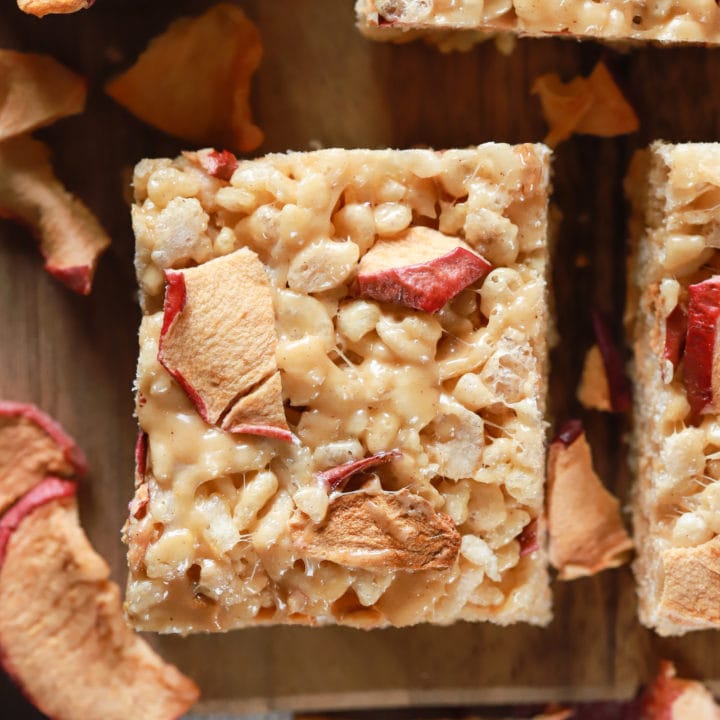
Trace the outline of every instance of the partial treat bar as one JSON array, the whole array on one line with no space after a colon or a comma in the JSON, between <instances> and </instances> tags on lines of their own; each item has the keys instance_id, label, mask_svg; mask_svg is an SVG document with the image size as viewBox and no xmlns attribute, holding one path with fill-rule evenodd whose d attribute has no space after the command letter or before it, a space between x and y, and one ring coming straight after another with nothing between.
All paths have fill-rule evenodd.
<instances>
[{"instance_id":1,"label":"partial treat bar","mask_svg":"<svg viewBox=\"0 0 720 720\"><path fill-rule=\"evenodd\" d=\"M620 0L597 1L593 0L479 0L356 0L356 10L359 27L364 34L377 39L410 39L415 35L430 35L442 40L444 36L456 36L456 41L462 39L462 35L479 39L500 33L512 33L527 36L562 35L600 39L606 41L650 41L666 43L720 44L720 8L714 0L689 1L681 0L671 3L624 2Z\"/></svg>"},{"instance_id":2,"label":"partial treat bar","mask_svg":"<svg viewBox=\"0 0 720 720\"><path fill-rule=\"evenodd\" d=\"M137 447L136 493L125 530L130 570L126 607L137 628L167 632L221 631L261 623L342 624L365 628L467 620L549 622L550 606L542 516L545 449L547 212L550 152L543 145L488 145L446 152L341 150L280 154L238 163L231 154L205 150L172 160L144 160L136 167L133 215L142 306L136 408L141 430Z\"/></svg>"},{"instance_id":3,"label":"partial treat bar","mask_svg":"<svg viewBox=\"0 0 720 720\"><path fill-rule=\"evenodd\" d=\"M634 159L626 186L633 205L631 232L634 245L630 264L628 318L634 344L634 461L637 478L634 496L634 531L638 558L635 565L642 622L664 635L681 634L689 630L720 626L720 511L720 395L717 336L720 308L720 144L672 145L658 142Z\"/></svg>"}]
</instances>

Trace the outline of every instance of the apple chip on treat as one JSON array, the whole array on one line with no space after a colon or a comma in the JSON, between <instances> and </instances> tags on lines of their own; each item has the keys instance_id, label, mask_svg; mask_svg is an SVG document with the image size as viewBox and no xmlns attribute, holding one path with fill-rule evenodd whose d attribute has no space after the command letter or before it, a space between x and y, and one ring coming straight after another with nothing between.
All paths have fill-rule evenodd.
<instances>
[{"instance_id":1,"label":"apple chip on treat","mask_svg":"<svg viewBox=\"0 0 720 720\"><path fill-rule=\"evenodd\" d=\"M172 719L181 716L198 698L197 686L171 665L164 663L128 625L123 615L118 587L109 580L109 567L93 549L79 526L74 483L50 477L36 486L0 519L0 663L27 696L43 713L58 720L124 720L142 707L144 717Z\"/></svg>"},{"instance_id":2,"label":"apple chip on treat","mask_svg":"<svg viewBox=\"0 0 720 720\"><path fill-rule=\"evenodd\" d=\"M595 574L603 570L619 566L628 560L628 554L633 545L621 521L618 500L606 490L593 468L591 452L580 424L575 421L570 435L562 431L550 445L548 461L547 514L550 562L559 572L558 579L567 580Z\"/></svg>"},{"instance_id":3,"label":"apple chip on treat","mask_svg":"<svg viewBox=\"0 0 720 720\"><path fill-rule=\"evenodd\" d=\"M720 465L718 354L718 323L720 319L720 260L716 237L720 208L715 199L720 190L720 145L706 143L670 144L657 142L634 161L626 184L634 208L631 225L633 253L629 265L629 315L633 345L634 412L633 461L637 469L633 514L638 555L634 567L638 585L640 621L664 635L681 634L689 630L720 627L720 618L713 601L719 597L715 569L718 557Z\"/></svg>"},{"instance_id":4,"label":"apple chip on treat","mask_svg":"<svg viewBox=\"0 0 720 720\"><path fill-rule=\"evenodd\" d=\"M564 84L557 74L553 73L539 76L533 84L532 92L539 96L543 112L550 129L545 139L546 144L552 147L567 139L574 133L610 137L635 132L639 126L637 115L622 94L602 60L587 78L577 77Z\"/></svg>"},{"instance_id":5,"label":"apple chip on treat","mask_svg":"<svg viewBox=\"0 0 720 720\"><path fill-rule=\"evenodd\" d=\"M283 439L291 439L284 413L276 355L277 341L270 284L262 264L253 251L243 248L228 255L214 259L196 268L166 271L168 282L164 306L163 326L158 345L158 360L185 390L203 419L210 424L220 424L228 431L267 435L265 428L274 427L281 432Z\"/></svg>"},{"instance_id":6,"label":"apple chip on treat","mask_svg":"<svg viewBox=\"0 0 720 720\"><path fill-rule=\"evenodd\" d=\"M2 90L0 104L0 142L14 136L19 135L50 124L61 118L82 112L85 106L86 92L86 82L84 78L71 71L50 56L0 49L0 77L2 81Z\"/></svg>"},{"instance_id":7,"label":"apple chip on treat","mask_svg":"<svg viewBox=\"0 0 720 720\"><path fill-rule=\"evenodd\" d=\"M134 65L105 86L109 95L143 121L169 134L200 145L214 145L247 152L253 150L262 142L263 134L252 122L249 101L251 79L260 62L263 48L258 30L238 6L220 2L198 17L186 17L175 21L161 34L153 39Z\"/></svg>"},{"instance_id":8,"label":"apple chip on treat","mask_svg":"<svg viewBox=\"0 0 720 720\"><path fill-rule=\"evenodd\" d=\"M18 8L26 13L40 17L50 14L64 14L73 13L90 7L94 4L95 0L17 0Z\"/></svg>"},{"instance_id":9,"label":"apple chip on treat","mask_svg":"<svg viewBox=\"0 0 720 720\"><path fill-rule=\"evenodd\" d=\"M33 405L0 400L0 513L42 481L47 475L82 476L87 470L87 463L83 453L75 443L54 420Z\"/></svg>"},{"instance_id":10,"label":"apple chip on treat","mask_svg":"<svg viewBox=\"0 0 720 720\"><path fill-rule=\"evenodd\" d=\"M641 696L641 720L720 720L720 708L707 688L699 681L677 678L674 663L665 660L661 662L657 675Z\"/></svg>"},{"instance_id":11,"label":"apple chip on treat","mask_svg":"<svg viewBox=\"0 0 720 720\"><path fill-rule=\"evenodd\" d=\"M67 192L55 176L50 161L50 151L46 145L23 134L0 143L0 216L18 221L29 227L39 240L47 271L71 289L81 294L89 294L98 257L110 245L110 239L87 207L79 200Z\"/></svg>"},{"instance_id":12,"label":"apple chip on treat","mask_svg":"<svg viewBox=\"0 0 720 720\"><path fill-rule=\"evenodd\" d=\"M141 431L136 494L124 532L130 569L126 607L137 628L170 632L222 631L265 623L341 624L365 628L473 620L545 624L550 615L543 509L548 154L544 146L489 144L463 150L330 150L272 155L243 162L213 150L186 153L176 160L143 160L135 170L133 220L142 309L136 409Z\"/></svg>"},{"instance_id":13,"label":"apple chip on treat","mask_svg":"<svg viewBox=\"0 0 720 720\"><path fill-rule=\"evenodd\" d=\"M418 226L410 229L397 239L387 240L378 240L360 261L357 273L357 291L359 296L385 302L398 304L432 313L438 311L454 296L489 273L493 266L463 242L426 227Z\"/></svg>"}]
</instances>

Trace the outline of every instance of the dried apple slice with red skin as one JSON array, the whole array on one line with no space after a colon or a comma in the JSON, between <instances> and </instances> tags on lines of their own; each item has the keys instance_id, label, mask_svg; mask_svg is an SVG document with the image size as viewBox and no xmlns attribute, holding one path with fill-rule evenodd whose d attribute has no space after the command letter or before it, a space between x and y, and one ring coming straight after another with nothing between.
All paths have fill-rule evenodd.
<instances>
[{"instance_id":1,"label":"dried apple slice with red skin","mask_svg":"<svg viewBox=\"0 0 720 720\"><path fill-rule=\"evenodd\" d=\"M720 709L709 690L698 681L677 678L674 663L662 660L656 677L643 693L640 699L640 720L720 720Z\"/></svg>"},{"instance_id":2,"label":"dried apple slice with red skin","mask_svg":"<svg viewBox=\"0 0 720 720\"><path fill-rule=\"evenodd\" d=\"M2 102L0 102L0 141L46 126L61 118L82 112L85 105L87 80L67 68L50 56L4 49L0 49L0 76L3 80Z\"/></svg>"},{"instance_id":3,"label":"dried apple slice with red skin","mask_svg":"<svg viewBox=\"0 0 720 720\"><path fill-rule=\"evenodd\" d=\"M684 381L686 388L688 401L694 416L718 412L720 408L720 366L718 342L718 323L720 319L720 276L714 276L706 280L688 287L688 308L687 331L684 358Z\"/></svg>"},{"instance_id":4,"label":"dried apple slice with red skin","mask_svg":"<svg viewBox=\"0 0 720 720\"><path fill-rule=\"evenodd\" d=\"M603 359L609 388L612 407L612 412L624 412L630 409L632 402L632 397L629 380L624 370L622 357L612 335L608 321L600 312L594 311L592 315L592 320L595 336Z\"/></svg>"},{"instance_id":5,"label":"dried apple slice with red skin","mask_svg":"<svg viewBox=\"0 0 720 720\"><path fill-rule=\"evenodd\" d=\"M179 718L198 697L197 687L174 667L163 662L128 625L122 611L119 588L109 580L109 568L103 559L93 550L79 525L74 497L74 483L48 477L0 520L0 527L5 527L4 554L0 568L0 663L25 694L42 712L56 720L125 720L133 709L142 708L142 717Z\"/></svg>"},{"instance_id":6,"label":"dried apple slice with red skin","mask_svg":"<svg viewBox=\"0 0 720 720\"><path fill-rule=\"evenodd\" d=\"M0 217L16 220L28 227L33 234L38 237L46 271L78 294L89 294L95 269L99 256L110 244L110 239L88 208L76 198L69 194L55 176L50 161L50 152L46 145L27 136L18 136L0 143L0 166L4 170L0 175Z\"/></svg>"},{"instance_id":7,"label":"dried apple slice with red skin","mask_svg":"<svg viewBox=\"0 0 720 720\"><path fill-rule=\"evenodd\" d=\"M351 476L357 473L369 470L375 467L386 464L401 457L402 453L396 449L391 451L381 452L375 454L358 460L350 461L341 465L323 471L316 474L316 479L321 483L326 486L329 491L341 491L347 483Z\"/></svg>"},{"instance_id":8,"label":"dried apple slice with red skin","mask_svg":"<svg viewBox=\"0 0 720 720\"><path fill-rule=\"evenodd\" d=\"M227 150L220 151L212 149L208 149L195 152L187 152L183 154L197 164L209 175L228 182L237 168L238 164L237 158L234 154Z\"/></svg>"},{"instance_id":9,"label":"dried apple slice with red skin","mask_svg":"<svg viewBox=\"0 0 720 720\"><path fill-rule=\"evenodd\" d=\"M672 363L674 367L677 367L683 354L686 339L688 319L687 314L681 306L677 305L666 319L666 335L664 353L664 358Z\"/></svg>"},{"instance_id":10,"label":"dried apple slice with red skin","mask_svg":"<svg viewBox=\"0 0 720 720\"><path fill-rule=\"evenodd\" d=\"M87 472L87 462L84 455L69 435L51 418L33 405L0 400L0 512L43 480L47 475L82 476Z\"/></svg>"},{"instance_id":11,"label":"dried apple slice with red skin","mask_svg":"<svg viewBox=\"0 0 720 720\"><path fill-rule=\"evenodd\" d=\"M485 277L493 268L492 264L458 239L424 227L414 227L398 238L391 240L380 240L361 258L353 290L358 296L403 306L431 313L438 311L450 300L467 287Z\"/></svg>"},{"instance_id":12,"label":"dried apple slice with red skin","mask_svg":"<svg viewBox=\"0 0 720 720\"><path fill-rule=\"evenodd\" d=\"M226 416L234 417L233 408L265 385L278 371L276 356L277 338L270 286L262 264L255 253L245 247L228 255L222 256L194 268L166 271L167 285L164 304L164 317L159 341L158 360L183 388L201 416L207 423L221 426ZM284 418L281 393L271 395L272 407L262 407L263 414L254 433L285 439L288 428ZM277 425L284 433L278 433L263 417L278 418ZM239 432L236 426L252 424L244 421L229 424L232 432Z\"/></svg>"},{"instance_id":13,"label":"dried apple slice with red skin","mask_svg":"<svg viewBox=\"0 0 720 720\"><path fill-rule=\"evenodd\" d=\"M73 481L52 477L48 477L25 494L22 499L18 502L0 518L0 568L2 567L8 542L12 534L27 515L37 508L50 501L75 496L77 484Z\"/></svg>"},{"instance_id":14,"label":"dried apple slice with red skin","mask_svg":"<svg viewBox=\"0 0 720 720\"><path fill-rule=\"evenodd\" d=\"M201 146L219 146L247 152L255 149L263 141L263 132L252 123L249 94L252 77L262 58L262 45L259 30L236 5L226 2L215 4L198 17L181 17L172 22L166 30L154 38L132 66L106 85L106 93L141 120L169 134Z\"/></svg>"}]
</instances>

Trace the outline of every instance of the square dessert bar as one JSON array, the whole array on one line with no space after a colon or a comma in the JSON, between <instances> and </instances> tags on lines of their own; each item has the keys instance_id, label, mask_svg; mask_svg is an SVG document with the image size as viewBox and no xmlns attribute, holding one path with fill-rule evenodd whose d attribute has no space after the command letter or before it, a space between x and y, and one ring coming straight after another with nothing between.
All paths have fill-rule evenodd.
<instances>
[{"instance_id":1,"label":"square dessert bar","mask_svg":"<svg viewBox=\"0 0 720 720\"><path fill-rule=\"evenodd\" d=\"M673 3L629 3L617 0L481 0L356 0L358 24L362 32L377 39L397 39L415 34L462 39L463 34L470 38L507 32L528 36L563 35L618 41L649 41L665 43L716 44L720 42L720 9L714 0L677 0Z\"/></svg>"},{"instance_id":2,"label":"square dessert bar","mask_svg":"<svg viewBox=\"0 0 720 720\"><path fill-rule=\"evenodd\" d=\"M656 144L635 158L626 184L633 207L631 234L634 248L630 263L628 318L633 333L635 398L634 423L634 460L637 479L634 494L634 526L638 555L635 565L642 622L664 635L681 634L688 630L720 626L720 368L718 334L720 306L720 144Z\"/></svg>"},{"instance_id":3,"label":"square dessert bar","mask_svg":"<svg viewBox=\"0 0 720 720\"><path fill-rule=\"evenodd\" d=\"M221 631L261 623L342 624L365 628L471 620L548 622L550 607L542 515L545 448L547 212L550 152L543 146L489 144L464 150L331 150L273 155L239 163L230 153L205 150L172 160L142 160L135 170L133 218L142 309L136 409L141 431L137 447L136 493L125 530L130 572L126 609L137 628L167 632Z\"/></svg>"}]
</instances>

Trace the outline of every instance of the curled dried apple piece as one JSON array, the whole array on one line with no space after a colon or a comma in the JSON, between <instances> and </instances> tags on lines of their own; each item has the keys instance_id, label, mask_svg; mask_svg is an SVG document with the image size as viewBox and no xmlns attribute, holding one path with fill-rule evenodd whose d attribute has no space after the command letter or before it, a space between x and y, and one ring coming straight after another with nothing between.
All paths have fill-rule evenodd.
<instances>
[{"instance_id":1,"label":"curled dried apple piece","mask_svg":"<svg viewBox=\"0 0 720 720\"><path fill-rule=\"evenodd\" d=\"M375 454L358 460L350 461L341 465L323 471L316 474L316 479L324 485L331 491L341 491L351 476L357 473L366 471L378 466L389 463L402 456L402 453L396 450L381 452Z\"/></svg>"},{"instance_id":2,"label":"curled dried apple piece","mask_svg":"<svg viewBox=\"0 0 720 720\"><path fill-rule=\"evenodd\" d=\"M118 720L127 718L131 708L142 708L142 717L179 718L198 698L197 686L174 667L163 662L128 625L123 614L118 586L109 580L109 567L92 548L78 523L74 483L48 477L0 519L0 663L28 697L43 713L58 720Z\"/></svg>"},{"instance_id":3,"label":"curled dried apple piece","mask_svg":"<svg viewBox=\"0 0 720 720\"><path fill-rule=\"evenodd\" d=\"M576 77L568 83L563 83L557 74L552 73L539 76L533 84L532 93L539 96L544 116L549 126L549 132L544 141L552 148L575 133L609 137L635 132L639 126L639 121L632 107L627 101L613 79L605 64L601 60L595 67L588 78Z\"/></svg>"},{"instance_id":4,"label":"curled dried apple piece","mask_svg":"<svg viewBox=\"0 0 720 720\"><path fill-rule=\"evenodd\" d=\"M537 518L535 518L526 525L518 537L518 542L520 547L519 556L522 557L531 554L540 548L538 522Z\"/></svg>"},{"instance_id":5,"label":"curled dried apple piece","mask_svg":"<svg viewBox=\"0 0 720 720\"><path fill-rule=\"evenodd\" d=\"M63 117L80 113L84 110L86 95L86 82L84 78L68 69L50 56L2 49L0 53L0 76L2 83L0 106L0 141L46 126Z\"/></svg>"},{"instance_id":6,"label":"curled dried apple piece","mask_svg":"<svg viewBox=\"0 0 720 720\"><path fill-rule=\"evenodd\" d=\"M469 285L486 276L494 268L489 262L460 240L426 227L414 227L395 239L378 241L360 260L354 290L359 296L385 302L392 303L431 313L439 310L451 299Z\"/></svg>"},{"instance_id":7,"label":"curled dried apple piece","mask_svg":"<svg viewBox=\"0 0 720 720\"><path fill-rule=\"evenodd\" d=\"M383 492L376 494L361 492L339 495L330 501L325 517L319 525L311 524L303 513L298 512L291 522L291 529L295 546L304 558L334 562L347 567L375 570L417 571L448 569L455 563L460 547L460 536L450 517L434 510L428 501L404 488L397 493Z\"/></svg>"},{"instance_id":8,"label":"curled dried apple piece","mask_svg":"<svg viewBox=\"0 0 720 720\"><path fill-rule=\"evenodd\" d=\"M720 319L720 276L714 276L704 281L688 287L688 307L687 330L684 360L684 380L687 392L687 398L694 416L720 411L720 365L718 347L718 323Z\"/></svg>"},{"instance_id":9,"label":"curled dried apple piece","mask_svg":"<svg viewBox=\"0 0 720 720\"><path fill-rule=\"evenodd\" d=\"M20 10L26 13L39 17L43 17L49 14L67 14L90 8L94 4L95 0L17 0L17 4Z\"/></svg>"},{"instance_id":10,"label":"curled dried apple piece","mask_svg":"<svg viewBox=\"0 0 720 720\"><path fill-rule=\"evenodd\" d=\"M87 294L91 291L92 280L99 255L109 246L110 240L94 216L84 204L67 192L54 175L49 159L50 153L46 145L27 136L19 136L0 143L0 217L17 220L28 226L39 239L41 251L45 259L45 269L72 290L81 294Z\"/></svg>"},{"instance_id":11,"label":"curled dried apple piece","mask_svg":"<svg viewBox=\"0 0 720 720\"><path fill-rule=\"evenodd\" d=\"M203 419L210 424L219 425L230 432L248 432L284 440L292 440L285 418L277 364L275 356L277 344L271 289L262 264L255 253L245 247L228 255L216 258L195 268L166 271L167 284L164 305L164 315L159 344L158 360L183 388Z\"/></svg>"},{"instance_id":12,"label":"curled dried apple piece","mask_svg":"<svg viewBox=\"0 0 720 720\"><path fill-rule=\"evenodd\" d=\"M577 398L585 408L609 412L612 408L610 393L605 367L600 349L597 345L593 345L586 354L579 386L577 392Z\"/></svg>"},{"instance_id":13,"label":"curled dried apple piece","mask_svg":"<svg viewBox=\"0 0 720 720\"><path fill-rule=\"evenodd\" d=\"M677 678L674 664L669 661L661 661L657 676L642 694L640 704L640 720L720 720L720 708L707 688L701 682Z\"/></svg>"},{"instance_id":14,"label":"curled dried apple piece","mask_svg":"<svg viewBox=\"0 0 720 720\"><path fill-rule=\"evenodd\" d=\"M211 7L202 16L177 20L151 42L133 66L105 86L109 95L143 121L172 135L197 144L227 147L243 151L252 151L263 141L262 132L252 123L249 102L250 82L262 56L261 38L256 27L239 8L228 3L221 3Z\"/></svg>"},{"instance_id":15,"label":"curled dried apple piece","mask_svg":"<svg viewBox=\"0 0 720 720\"><path fill-rule=\"evenodd\" d=\"M547 512L550 563L559 571L558 579L569 580L597 573L605 569L619 566L625 562L632 543L620 519L618 500L607 491L593 469L591 451L581 427L578 434L578 420L567 431L563 430L550 446L548 460Z\"/></svg>"},{"instance_id":16,"label":"curled dried apple piece","mask_svg":"<svg viewBox=\"0 0 720 720\"><path fill-rule=\"evenodd\" d=\"M54 420L32 405L0 400L0 512L41 482L48 474L68 476L74 475L81 476L87 472L87 462L82 452L75 443Z\"/></svg>"}]
</instances>

